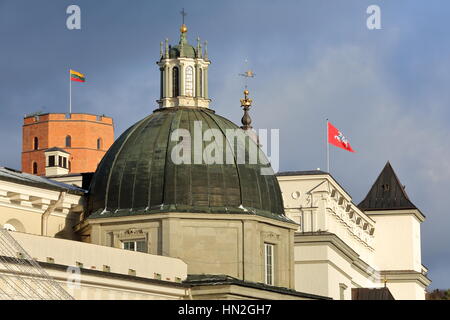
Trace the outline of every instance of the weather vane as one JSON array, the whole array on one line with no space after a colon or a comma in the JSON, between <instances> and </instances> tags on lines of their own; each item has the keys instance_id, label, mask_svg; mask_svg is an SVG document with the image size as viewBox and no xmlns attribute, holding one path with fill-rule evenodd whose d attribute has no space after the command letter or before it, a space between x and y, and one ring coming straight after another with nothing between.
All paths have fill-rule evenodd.
<instances>
[{"instance_id":1,"label":"weather vane","mask_svg":"<svg viewBox=\"0 0 450 320\"><path fill-rule=\"evenodd\" d=\"M250 78L254 78L255 77L255 73L250 69L249 69L243 73L239 74L239 76L241 76L245 78L245 82L244 99L241 99L241 107L243 108L244 112L244 117L242 118L242 122L243 126L241 128L245 130L251 130L252 128L251 123L252 125L252 120L249 114L249 111L252 105L253 100L249 98L249 92L247 84L248 79ZM245 59L245 63L247 64L249 60Z\"/></svg>"},{"instance_id":2,"label":"weather vane","mask_svg":"<svg viewBox=\"0 0 450 320\"><path fill-rule=\"evenodd\" d=\"M257 75L250 69L249 69L243 73L239 74L239 76L241 76L245 78L245 88L247 89L248 85L247 87L247 82L249 78L253 78ZM247 58L245 61L246 65L248 62Z\"/></svg>"}]
</instances>

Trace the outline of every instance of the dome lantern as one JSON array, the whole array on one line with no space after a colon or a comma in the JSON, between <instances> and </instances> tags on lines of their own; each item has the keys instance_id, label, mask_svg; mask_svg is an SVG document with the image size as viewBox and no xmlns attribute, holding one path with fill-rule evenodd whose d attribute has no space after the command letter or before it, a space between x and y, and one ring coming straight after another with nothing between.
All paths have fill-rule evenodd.
<instances>
[{"instance_id":1,"label":"dome lantern","mask_svg":"<svg viewBox=\"0 0 450 320\"><path fill-rule=\"evenodd\" d=\"M209 108L210 100L208 94L208 68L210 64L208 57L206 46L204 53L198 37L197 48L189 44L187 37L188 28L184 22L184 18L186 14L183 9L182 13L183 17L183 23L180 29L180 39L178 45L173 46L169 46L167 40L165 50L160 56L160 61L157 62L161 72L160 83L161 88L160 93L160 98L157 102L160 108L177 107L198 107Z\"/></svg>"}]
</instances>

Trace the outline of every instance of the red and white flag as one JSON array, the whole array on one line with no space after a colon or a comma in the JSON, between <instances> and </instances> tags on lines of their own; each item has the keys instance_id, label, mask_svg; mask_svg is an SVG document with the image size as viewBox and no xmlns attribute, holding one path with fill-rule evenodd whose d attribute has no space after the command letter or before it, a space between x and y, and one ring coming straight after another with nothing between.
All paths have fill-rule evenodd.
<instances>
[{"instance_id":1,"label":"red and white flag","mask_svg":"<svg viewBox=\"0 0 450 320\"><path fill-rule=\"evenodd\" d=\"M349 142L341 132L329 122L328 123L328 143L340 148L344 149L350 152L355 152L352 148Z\"/></svg>"}]
</instances>

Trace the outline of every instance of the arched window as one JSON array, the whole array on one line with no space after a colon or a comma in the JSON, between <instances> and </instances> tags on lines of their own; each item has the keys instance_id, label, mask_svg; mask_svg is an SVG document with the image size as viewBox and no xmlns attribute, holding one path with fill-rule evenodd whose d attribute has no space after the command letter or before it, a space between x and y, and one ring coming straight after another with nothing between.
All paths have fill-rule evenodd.
<instances>
[{"instance_id":1,"label":"arched window","mask_svg":"<svg viewBox=\"0 0 450 320\"><path fill-rule=\"evenodd\" d=\"M33 148L34 150L38 150L39 148L39 139L36 137L34 137Z\"/></svg>"},{"instance_id":2,"label":"arched window","mask_svg":"<svg viewBox=\"0 0 450 320\"><path fill-rule=\"evenodd\" d=\"M24 226L19 220L15 219L9 219L3 226L3 228L9 231L25 232L25 230ZM1 224L0 226L1 228Z\"/></svg>"},{"instance_id":3,"label":"arched window","mask_svg":"<svg viewBox=\"0 0 450 320\"><path fill-rule=\"evenodd\" d=\"M69 135L67 136L66 137L65 142L65 146L69 148L72 146L71 140L71 136Z\"/></svg>"},{"instance_id":4,"label":"arched window","mask_svg":"<svg viewBox=\"0 0 450 320\"><path fill-rule=\"evenodd\" d=\"M102 140L103 139L99 138L97 140L97 150L101 150L102 148Z\"/></svg>"},{"instance_id":5,"label":"arched window","mask_svg":"<svg viewBox=\"0 0 450 320\"><path fill-rule=\"evenodd\" d=\"M173 88L172 96L174 97L178 97L179 95L179 71L178 67L174 67L172 73L172 90Z\"/></svg>"},{"instance_id":6,"label":"arched window","mask_svg":"<svg viewBox=\"0 0 450 320\"><path fill-rule=\"evenodd\" d=\"M203 97L203 71L200 67L199 71L199 75L198 73L199 79L199 81L198 96Z\"/></svg>"},{"instance_id":7,"label":"arched window","mask_svg":"<svg viewBox=\"0 0 450 320\"><path fill-rule=\"evenodd\" d=\"M185 95L189 97L193 97L194 96L193 75L193 68L192 66L188 66L186 69L185 82Z\"/></svg>"},{"instance_id":8,"label":"arched window","mask_svg":"<svg viewBox=\"0 0 450 320\"><path fill-rule=\"evenodd\" d=\"M39 174L38 173L38 164L35 162L33 162L32 165L32 173L35 175Z\"/></svg>"}]
</instances>

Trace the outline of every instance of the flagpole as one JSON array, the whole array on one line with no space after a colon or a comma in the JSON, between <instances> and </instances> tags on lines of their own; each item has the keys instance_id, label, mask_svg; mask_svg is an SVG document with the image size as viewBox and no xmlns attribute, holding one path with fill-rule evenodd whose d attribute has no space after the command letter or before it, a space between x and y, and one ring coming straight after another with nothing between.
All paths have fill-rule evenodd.
<instances>
[{"instance_id":1,"label":"flagpole","mask_svg":"<svg viewBox=\"0 0 450 320\"><path fill-rule=\"evenodd\" d=\"M69 71L69 75L70 91L70 99L69 110L69 114L73 113L72 112L72 86L71 75Z\"/></svg>"},{"instance_id":2,"label":"flagpole","mask_svg":"<svg viewBox=\"0 0 450 320\"><path fill-rule=\"evenodd\" d=\"M326 138L327 150L327 172L330 173L330 164L329 147L329 143L328 139L329 135L329 126L328 122L329 122L327 118L326 120L326 124L327 128L326 132L327 132Z\"/></svg>"}]
</instances>

